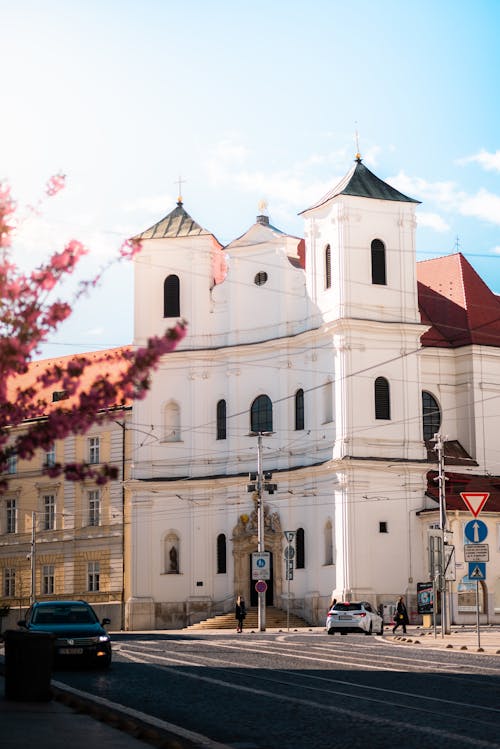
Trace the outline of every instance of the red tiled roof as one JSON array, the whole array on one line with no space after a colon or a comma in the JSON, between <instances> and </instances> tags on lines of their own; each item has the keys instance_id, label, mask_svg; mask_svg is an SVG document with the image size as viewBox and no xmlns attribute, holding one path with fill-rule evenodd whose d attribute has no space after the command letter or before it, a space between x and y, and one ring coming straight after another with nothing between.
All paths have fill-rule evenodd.
<instances>
[{"instance_id":1,"label":"red tiled roof","mask_svg":"<svg viewBox=\"0 0 500 749\"><path fill-rule=\"evenodd\" d=\"M130 351L130 346L111 349L81 354L76 354L50 359L32 361L26 373L9 378L7 388L9 400L15 401L17 397L15 393L25 391L32 386L36 391L34 402L40 398L46 401L47 405L43 410L36 413L37 418L43 416L59 408L69 408L77 403L80 392L88 388L99 375L107 374L112 382L116 380L128 364L124 358L115 358L123 352ZM53 393L63 391L63 385L55 383L47 387L43 387L37 383L37 379L47 368L59 365L64 371L70 362L82 357L90 361L79 380L77 391L72 395L53 401ZM132 400L126 399L124 403L118 402L114 405L127 407L132 405Z\"/></svg>"},{"instance_id":2,"label":"red tiled roof","mask_svg":"<svg viewBox=\"0 0 500 749\"><path fill-rule=\"evenodd\" d=\"M488 492L490 495L484 507L484 512L500 512L500 476L487 476L453 473L446 471L445 493L447 510L455 510L469 512L465 503L460 494L462 492ZM426 494L437 502L439 501L439 492L437 478L438 472L433 470L428 472L427 477L428 484Z\"/></svg>"},{"instance_id":3,"label":"red tiled roof","mask_svg":"<svg viewBox=\"0 0 500 749\"><path fill-rule=\"evenodd\" d=\"M427 346L437 346L455 348L466 345L473 344L500 346L500 298L493 293L461 253L417 263L418 293L422 321L433 325L422 337L422 345Z\"/></svg>"}]
</instances>

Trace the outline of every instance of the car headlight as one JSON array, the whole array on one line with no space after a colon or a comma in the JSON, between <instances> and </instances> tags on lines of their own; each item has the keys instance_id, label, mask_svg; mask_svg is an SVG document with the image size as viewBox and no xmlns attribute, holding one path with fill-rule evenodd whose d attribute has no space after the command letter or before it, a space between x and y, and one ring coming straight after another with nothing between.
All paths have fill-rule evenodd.
<instances>
[{"instance_id":1,"label":"car headlight","mask_svg":"<svg viewBox=\"0 0 500 749\"><path fill-rule=\"evenodd\" d=\"M98 638L98 642L106 642L110 640L110 637L107 635L100 635Z\"/></svg>"}]
</instances>

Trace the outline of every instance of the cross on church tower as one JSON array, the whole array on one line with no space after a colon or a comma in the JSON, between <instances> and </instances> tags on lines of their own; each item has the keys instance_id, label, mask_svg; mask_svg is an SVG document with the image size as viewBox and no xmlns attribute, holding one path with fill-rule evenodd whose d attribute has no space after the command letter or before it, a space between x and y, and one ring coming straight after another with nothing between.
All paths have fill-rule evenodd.
<instances>
[{"instance_id":1,"label":"cross on church tower","mask_svg":"<svg viewBox=\"0 0 500 749\"><path fill-rule=\"evenodd\" d=\"M177 180L175 182L178 186L178 201L177 199L178 204L182 204L182 196L181 185L187 181L183 180L180 175Z\"/></svg>"}]
</instances>

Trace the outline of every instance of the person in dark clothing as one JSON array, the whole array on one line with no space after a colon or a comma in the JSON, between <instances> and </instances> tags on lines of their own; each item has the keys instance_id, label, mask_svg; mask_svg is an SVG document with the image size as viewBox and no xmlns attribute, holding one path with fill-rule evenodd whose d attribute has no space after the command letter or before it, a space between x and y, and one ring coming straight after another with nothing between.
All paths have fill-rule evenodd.
<instances>
[{"instance_id":1,"label":"person in dark clothing","mask_svg":"<svg viewBox=\"0 0 500 749\"><path fill-rule=\"evenodd\" d=\"M394 619L395 623L392 632L395 633L396 629L401 625L403 629L403 633L406 634L406 625L409 624L409 619L407 609L402 595L398 600Z\"/></svg>"},{"instance_id":2,"label":"person in dark clothing","mask_svg":"<svg viewBox=\"0 0 500 749\"><path fill-rule=\"evenodd\" d=\"M246 615L246 609L245 602L243 596L238 596L236 601L235 612L235 617L238 623L237 628L237 632L240 633L243 631L243 622Z\"/></svg>"}]
</instances>

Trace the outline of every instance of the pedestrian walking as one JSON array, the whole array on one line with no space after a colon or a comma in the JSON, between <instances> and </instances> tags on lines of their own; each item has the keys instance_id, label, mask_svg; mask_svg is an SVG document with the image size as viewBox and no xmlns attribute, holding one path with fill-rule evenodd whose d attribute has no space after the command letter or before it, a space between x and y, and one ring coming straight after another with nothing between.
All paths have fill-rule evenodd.
<instances>
[{"instance_id":1,"label":"pedestrian walking","mask_svg":"<svg viewBox=\"0 0 500 749\"><path fill-rule=\"evenodd\" d=\"M237 632L240 633L243 631L243 622L246 616L246 608L245 604L244 597L241 595L237 597L235 609L235 617L238 623L237 628Z\"/></svg>"},{"instance_id":2,"label":"pedestrian walking","mask_svg":"<svg viewBox=\"0 0 500 749\"><path fill-rule=\"evenodd\" d=\"M409 619L407 609L404 601L404 597L400 596L397 602L394 618L395 623L392 631L394 634L396 630L401 624L403 631L403 633L406 634L406 625L409 624Z\"/></svg>"}]
</instances>

